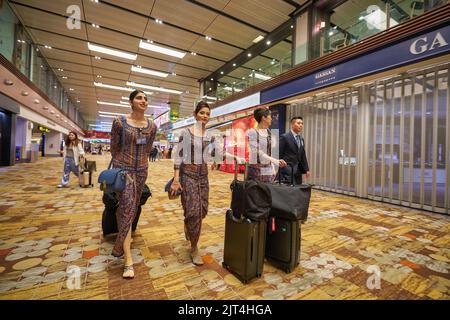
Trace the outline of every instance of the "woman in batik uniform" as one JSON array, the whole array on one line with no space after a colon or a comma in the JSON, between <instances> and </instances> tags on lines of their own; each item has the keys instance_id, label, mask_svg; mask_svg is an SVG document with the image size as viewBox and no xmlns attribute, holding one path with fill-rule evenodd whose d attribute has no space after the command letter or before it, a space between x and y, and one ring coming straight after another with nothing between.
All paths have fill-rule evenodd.
<instances>
[{"instance_id":1,"label":"woman in batik uniform","mask_svg":"<svg viewBox=\"0 0 450 320\"><path fill-rule=\"evenodd\" d=\"M144 92L136 90L130 94L129 99L132 110L126 117L115 119L112 125L111 138L111 149L113 168L121 168L127 171L125 190L119 194L119 207L116 214L119 229L116 241L111 255L118 257L124 255L125 264L123 278L134 278L133 262L131 252L131 228L140 200L142 191L147 178L148 164L149 155L155 138L157 128L154 123L145 117L144 113L148 106L147 98ZM123 136L124 141L121 141Z\"/></svg>"},{"instance_id":2,"label":"woman in batik uniform","mask_svg":"<svg viewBox=\"0 0 450 320\"><path fill-rule=\"evenodd\" d=\"M197 245L200 237L202 220L207 215L208 209L209 184L208 179L208 171L207 164L203 156L204 152L209 146L211 142L206 136L206 125L210 116L210 106L205 102L202 101L197 104L194 114L196 122L193 126L184 130L180 135L179 142L174 154L174 178L170 192L174 195L179 188L182 188L181 201L184 212L184 228L186 239L190 241L191 247L190 253L192 261L195 265L202 265L203 261L199 253Z\"/></svg>"},{"instance_id":3,"label":"woman in batik uniform","mask_svg":"<svg viewBox=\"0 0 450 320\"><path fill-rule=\"evenodd\" d=\"M273 182L276 176L276 172L275 167L284 167L287 165L285 161L281 159L276 159L271 156L272 145L272 141L269 127L272 122L272 117L269 108L258 108L254 110L254 117L257 123L257 128L248 129L249 148L251 153L256 151L256 159L250 157L250 163L248 167L247 179L257 180L263 182Z\"/></svg>"}]
</instances>

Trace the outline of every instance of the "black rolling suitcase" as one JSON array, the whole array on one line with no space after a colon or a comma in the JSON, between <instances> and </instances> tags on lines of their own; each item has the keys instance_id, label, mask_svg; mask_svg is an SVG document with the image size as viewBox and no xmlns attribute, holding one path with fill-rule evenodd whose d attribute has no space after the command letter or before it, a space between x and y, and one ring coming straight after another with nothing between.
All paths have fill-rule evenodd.
<instances>
[{"instance_id":1,"label":"black rolling suitcase","mask_svg":"<svg viewBox=\"0 0 450 320\"><path fill-rule=\"evenodd\" d=\"M102 217L102 228L104 236L118 232L118 229L116 215L116 211L119 205L114 192L104 192L103 197L103 202L105 206ZM148 198L152 195L149 188L146 184L142 192L140 203L137 210L134 220L132 224L132 231L135 231L139 220L143 205L147 202Z\"/></svg>"},{"instance_id":2,"label":"black rolling suitcase","mask_svg":"<svg viewBox=\"0 0 450 320\"><path fill-rule=\"evenodd\" d=\"M231 209L226 212L223 266L244 283L248 283L251 279L262 276L265 250L265 244L267 217L270 209L271 203L270 193L265 185L256 181L237 181L237 166L235 166L235 178L231 185L232 193Z\"/></svg>"},{"instance_id":3,"label":"black rolling suitcase","mask_svg":"<svg viewBox=\"0 0 450 320\"><path fill-rule=\"evenodd\" d=\"M264 250L266 231L266 221L253 221L247 218L243 217L236 218L233 214L233 210L228 210L226 214L224 250L223 267L235 275L238 279L244 283L248 283L251 279L262 276L265 248Z\"/></svg>"},{"instance_id":4,"label":"black rolling suitcase","mask_svg":"<svg viewBox=\"0 0 450 320\"><path fill-rule=\"evenodd\" d=\"M307 219L312 186L308 184L295 185L292 174L292 180L290 184L282 184L281 179L279 174L279 183L273 183L268 186L271 192L272 200L272 206L269 214L266 239L266 249L265 254L268 262L288 273L292 272L299 263L301 236L301 221Z\"/></svg>"},{"instance_id":5,"label":"black rolling suitcase","mask_svg":"<svg viewBox=\"0 0 450 320\"><path fill-rule=\"evenodd\" d=\"M265 254L267 261L276 267L288 273L292 272L299 263L301 232L299 220L288 220L269 215L267 229Z\"/></svg>"}]
</instances>

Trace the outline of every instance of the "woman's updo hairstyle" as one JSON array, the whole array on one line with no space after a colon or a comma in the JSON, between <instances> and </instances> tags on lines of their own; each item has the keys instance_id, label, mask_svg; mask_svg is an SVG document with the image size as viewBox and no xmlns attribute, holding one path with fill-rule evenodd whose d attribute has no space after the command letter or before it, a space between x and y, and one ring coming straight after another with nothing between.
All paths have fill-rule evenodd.
<instances>
[{"instance_id":1,"label":"woman's updo hairstyle","mask_svg":"<svg viewBox=\"0 0 450 320\"><path fill-rule=\"evenodd\" d=\"M129 98L130 101L133 101L136 96L140 93L143 93L145 96L145 93L141 90L137 90L138 89L134 90L134 91L130 93Z\"/></svg>"},{"instance_id":2,"label":"woman's updo hairstyle","mask_svg":"<svg viewBox=\"0 0 450 320\"><path fill-rule=\"evenodd\" d=\"M200 101L196 106L195 111L194 109L194 114L197 115L203 107L204 108L208 108L209 110L211 109L209 105L209 104L204 101Z\"/></svg>"},{"instance_id":3,"label":"woman's updo hairstyle","mask_svg":"<svg viewBox=\"0 0 450 320\"><path fill-rule=\"evenodd\" d=\"M262 120L263 116L266 117L268 117L270 115L270 111L268 107L264 107L266 108L258 108L254 110L254 117L255 119L259 124Z\"/></svg>"}]
</instances>

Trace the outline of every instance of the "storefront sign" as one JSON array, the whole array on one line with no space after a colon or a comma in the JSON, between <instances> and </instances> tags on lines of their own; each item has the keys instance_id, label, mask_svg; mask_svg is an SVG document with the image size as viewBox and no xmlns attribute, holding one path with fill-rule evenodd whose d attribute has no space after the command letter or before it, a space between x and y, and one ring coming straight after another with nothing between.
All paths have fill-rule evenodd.
<instances>
[{"instance_id":1,"label":"storefront sign","mask_svg":"<svg viewBox=\"0 0 450 320\"><path fill-rule=\"evenodd\" d=\"M44 132L49 132L51 131L47 128L42 126L38 126L39 131Z\"/></svg>"},{"instance_id":2,"label":"storefront sign","mask_svg":"<svg viewBox=\"0 0 450 320\"><path fill-rule=\"evenodd\" d=\"M372 52L319 71L266 90L261 92L261 103L267 103L286 98L330 85L346 81L417 62L424 59L450 53L450 26L445 26L440 28L377 50Z\"/></svg>"}]
</instances>

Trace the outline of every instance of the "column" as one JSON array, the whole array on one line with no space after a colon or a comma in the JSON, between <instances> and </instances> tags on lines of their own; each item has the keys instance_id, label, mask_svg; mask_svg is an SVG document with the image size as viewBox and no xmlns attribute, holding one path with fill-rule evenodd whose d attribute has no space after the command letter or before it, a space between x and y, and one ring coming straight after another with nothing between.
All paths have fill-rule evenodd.
<instances>
[{"instance_id":1,"label":"column","mask_svg":"<svg viewBox=\"0 0 450 320\"><path fill-rule=\"evenodd\" d=\"M62 133L55 131L51 131L46 133L45 150L45 156L60 156L60 148L61 142L63 138Z\"/></svg>"}]
</instances>

